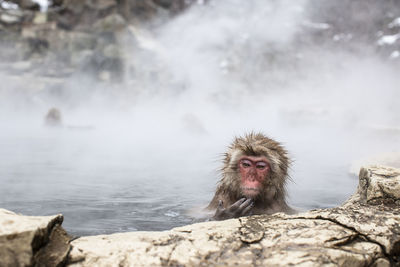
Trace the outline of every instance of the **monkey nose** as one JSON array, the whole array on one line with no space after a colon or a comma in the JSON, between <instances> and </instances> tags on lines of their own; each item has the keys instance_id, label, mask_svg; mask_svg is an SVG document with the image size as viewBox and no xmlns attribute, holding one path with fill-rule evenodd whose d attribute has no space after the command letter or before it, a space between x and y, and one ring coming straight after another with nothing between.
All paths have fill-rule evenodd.
<instances>
[{"instance_id":1,"label":"monkey nose","mask_svg":"<svg viewBox=\"0 0 400 267\"><path fill-rule=\"evenodd\" d=\"M249 181L255 181L256 180L256 176L254 175L250 175L247 177Z\"/></svg>"},{"instance_id":2,"label":"monkey nose","mask_svg":"<svg viewBox=\"0 0 400 267\"><path fill-rule=\"evenodd\" d=\"M251 170L249 172L250 176L254 176L255 178L256 174L256 169L255 168L251 168Z\"/></svg>"}]
</instances>

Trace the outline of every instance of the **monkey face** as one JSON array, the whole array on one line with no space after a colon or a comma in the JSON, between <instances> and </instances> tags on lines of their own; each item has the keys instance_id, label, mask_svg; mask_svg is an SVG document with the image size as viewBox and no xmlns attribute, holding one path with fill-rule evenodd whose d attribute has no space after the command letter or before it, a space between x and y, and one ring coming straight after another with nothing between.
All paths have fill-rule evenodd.
<instances>
[{"instance_id":1,"label":"monkey face","mask_svg":"<svg viewBox=\"0 0 400 267\"><path fill-rule=\"evenodd\" d=\"M240 173L241 181L241 190L243 195L248 198L256 198L260 193L262 189L264 181L266 180L267 176L270 171L270 165L268 161L265 157L261 156L245 156L239 159L238 168Z\"/></svg>"}]
</instances>

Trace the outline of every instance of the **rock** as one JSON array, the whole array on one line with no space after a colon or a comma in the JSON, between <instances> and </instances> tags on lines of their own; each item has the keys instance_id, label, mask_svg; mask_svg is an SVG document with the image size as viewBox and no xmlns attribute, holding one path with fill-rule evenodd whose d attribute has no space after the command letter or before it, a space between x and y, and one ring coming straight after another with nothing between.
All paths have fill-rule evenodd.
<instances>
[{"instance_id":1,"label":"rock","mask_svg":"<svg viewBox=\"0 0 400 267\"><path fill-rule=\"evenodd\" d=\"M153 0L153 2L159 6L163 7L161 8L167 8L165 9L171 8L172 4L172 1L168 0Z\"/></svg>"},{"instance_id":2,"label":"rock","mask_svg":"<svg viewBox=\"0 0 400 267\"><path fill-rule=\"evenodd\" d=\"M63 0L63 2L62 4L65 9L75 14L79 14L82 13L85 7L85 3L89 1L75 0Z\"/></svg>"},{"instance_id":3,"label":"rock","mask_svg":"<svg viewBox=\"0 0 400 267\"><path fill-rule=\"evenodd\" d=\"M30 0L20 0L18 3L21 9L35 10L36 11L40 10L40 5L34 1Z\"/></svg>"},{"instance_id":4,"label":"rock","mask_svg":"<svg viewBox=\"0 0 400 267\"><path fill-rule=\"evenodd\" d=\"M65 0L52 0L51 6L55 6L58 7L62 5L64 1Z\"/></svg>"},{"instance_id":5,"label":"rock","mask_svg":"<svg viewBox=\"0 0 400 267\"><path fill-rule=\"evenodd\" d=\"M99 79L103 81L107 81L111 80L116 81L120 79L123 72L124 66L124 62L123 55L121 49L118 45L112 44L102 44L98 45L97 49L93 55L90 62L91 66L89 69L96 70L99 74Z\"/></svg>"},{"instance_id":6,"label":"rock","mask_svg":"<svg viewBox=\"0 0 400 267\"><path fill-rule=\"evenodd\" d=\"M87 33L81 32L70 32L68 36L68 42L70 46L71 52L72 53L78 53L83 50L92 50L95 48L96 44L96 36Z\"/></svg>"},{"instance_id":7,"label":"rock","mask_svg":"<svg viewBox=\"0 0 400 267\"><path fill-rule=\"evenodd\" d=\"M56 225L52 231L49 238L49 242L41 249L38 252L35 256L35 261L37 266L62 266L66 263L70 248L69 241L70 243L71 238L66 232L60 225Z\"/></svg>"},{"instance_id":8,"label":"rock","mask_svg":"<svg viewBox=\"0 0 400 267\"><path fill-rule=\"evenodd\" d=\"M2 13L4 14L0 14L0 21L7 24L18 23L20 20L20 18L15 16L10 15L6 13Z\"/></svg>"},{"instance_id":9,"label":"rock","mask_svg":"<svg viewBox=\"0 0 400 267\"><path fill-rule=\"evenodd\" d=\"M119 14L114 13L102 19L99 19L94 25L94 26L98 31L103 32L112 32L120 30L124 28L127 24L126 25L126 20Z\"/></svg>"},{"instance_id":10,"label":"rock","mask_svg":"<svg viewBox=\"0 0 400 267\"><path fill-rule=\"evenodd\" d=\"M106 10L117 6L116 0L96 0L94 1L88 1L87 0L86 5L92 9L105 10Z\"/></svg>"},{"instance_id":11,"label":"rock","mask_svg":"<svg viewBox=\"0 0 400 267\"><path fill-rule=\"evenodd\" d=\"M103 56L109 58L120 58L121 56L121 49L117 46L119 45L114 44L110 44L106 46L105 46L102 52Z\"/></svg>"},{"instance_id":12,"label":"rock","mask_svg":"<svg viewBox=\"0 0 400 267\"><path fill-rule=\"evenodd\" d=\"M371 166L367 168L363 168L360 170L358 192L348 201L370 204L384 204L393 206L398 207L400 204L400 170L391 167L379 166Z\"/></svg>"},{"instance_id":13,"label":"rock","mask_svg":"<svg viewBox=\"0 0 400 267\"><path fill-rule=\"evenodd\" d=\"M240 220L229 220L222 223L212 222L196 224L188 227L176 228L171 231L165 232L142 233L138 232L132 233L107 235L79 238L79 241L75 243L71 252L69 264L72 266L85 266L89 264L100 266L118 266L119 263L123 266L131 266L135 265L146 266L163 266L177 264L188 264L195 265L199 262L196 253L200 257L208 252L218 254L221 249L221 245L226 244L233 240L232 236L235 236L237 230L240 226ZM126 255L126 251L133 252ZM236 244L232 244L233 249Z\"/></svg>"},{"instance_id":14,"label":"rock","mask_svg":"<svg viewBox=\"0 0 400 267\"><path fill-rule=\"evenodd\" d=\"M43 24L47 22L47 13L41 12L36 12L36 13L33 19L33 23L36 24Z\"/></svg>"},{"instance_id":15,"label":"rock","mask_svg":"<svg viewBox=\"0 0 400 267\"><path fill-rule=\"evenodd\" d=\"M0 22L7 24L11 24L20 23L22 20L24 15L22 11L18 9L10 9L6 11L2 11L0 14Z\"/></svg>"},{"instance_id":16,"label":"rock","mask_svg":"<svg viewBox=\"0 0 400 267\"><path fill-rule=\"evenodd\" d=\"M71 62L73 66L80 67L83 69L88 69L86 68L90 67L90 63L93 57L94 53L93 51L88 49L89 50L81 50L83 51L73 53L71 57Z\"/></svg>"},{"instance_id":17,"label":"rock","mask_svg":"<svg viewBox=\"0 0 400 267\"><path fill-rule=\"evenodd\" d=\"M47 245L48 246L52 242L51 234L52 237L59 236L59 234L54 232L61 224L63 220L62 215L48 216L27 216L19 215L7 210L0 209L0 266L32 266L39 260L34 258L36 254ZM66 250L69 251L69 245L64 244L63 250L64 256ZM42 253L40 258L45 258L44 254Z\"/></svg>"}]
</instances>

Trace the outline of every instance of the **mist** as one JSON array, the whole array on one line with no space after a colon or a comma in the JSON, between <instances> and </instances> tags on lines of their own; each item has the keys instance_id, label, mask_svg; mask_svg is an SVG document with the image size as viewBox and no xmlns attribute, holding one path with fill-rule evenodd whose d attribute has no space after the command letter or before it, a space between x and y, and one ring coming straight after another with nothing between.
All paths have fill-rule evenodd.
<instances>
[{"instance_id":1,"label":"mist","mask_svg":"<svg viewBox=\"0 0 400 267\"><path fill-rule=\"evenodd\" d=\"M184 211L197 207L205 207L211 198L219 177L218 169L221 165L222 154L234 137L253 131L262 132L282 143L288 150L293 161L290 171L291 180L288 185L289 203L301 210L336 206L346 200L356 189L358 179L349 169L355 161L382 153L400 151L399 134L400 108L396 101L400 98L398 67L398 59L383 56L373 49L373 42L358 39L354 47L342 46L339 42L325 43L315 38L331 30L330 21L315 21L316 4L309 1L251 1L227 0L194 5L165 23L139 28L129 27L118 34L118 43L124 54L124 70L116 82L105 82L91 76L91 69L84 69L63 80L52 79L50 87L45 79L31 74L11 75L2 69L0 91L1 158L0 171L2 181L0 202L3 206L28 214L52 214L61 212L66 216L65 225L75 233L95 233L138 230L161 230L192 221ZM54 106L62 111L63 127L55 129L44 128L44 117L48 109ZM85 223L78 220L85 216Z\"/></svg>"}]
</instances>

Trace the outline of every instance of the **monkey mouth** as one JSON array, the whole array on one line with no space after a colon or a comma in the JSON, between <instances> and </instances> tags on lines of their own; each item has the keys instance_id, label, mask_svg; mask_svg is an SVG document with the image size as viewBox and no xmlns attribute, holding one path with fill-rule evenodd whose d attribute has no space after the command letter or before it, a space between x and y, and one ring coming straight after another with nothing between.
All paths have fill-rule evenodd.
<instances>
[{"instance_id":1,"label":"monkey mouth","mask_svg":"<svg viewBox=\"0 0 400 267\"><path fill-rule=\"evenodd\" d=\"M259 192L260 192L258 188L250 187L242 187L241 190L242 188L242 193L247 197L255 196L259 194Z\"/></svg>"},{"instance_id":2,"label":"monkey mouth","mask_svg":"<svg viewBox=\"0 0 400 267\"><path fill-rule=\"evenodd\" d=\"M243 187L242 190L257 191L258 191L258 188L250 187Z\"/></svg>"}]
</instances>

